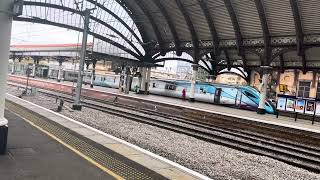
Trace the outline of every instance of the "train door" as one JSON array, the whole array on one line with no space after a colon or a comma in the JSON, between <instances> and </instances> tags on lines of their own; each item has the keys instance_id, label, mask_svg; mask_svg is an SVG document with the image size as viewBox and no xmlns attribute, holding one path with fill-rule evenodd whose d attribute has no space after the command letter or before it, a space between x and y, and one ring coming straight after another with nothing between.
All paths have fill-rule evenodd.
<instances>
[{"instance_id":1,"label":"train door","mask_svg":"<svg viewBox=\"0 0 320 180\"><path fill-rule=\"evenodd\" d=\"M223 88L216 88L214 99L214 103L216 104L220 104L222 89Z\"/></svg>"},{"instance_id":2,"label":"train door","mask_svg":"<svg viewBox=\"0 0 320 180\"><path fill-rule=\"evenodd\" d=\"M48 69L43 69L42 74L42 75L44 78L48 78Z\"/></svg>"},{"instance_id":3,"label":"train door","mask_svg":"<svg viewBox=\"0 0 320 180\"><path fill-rule=\"evenodd\" d=\"M237 106L241 106L242 94L241 89L239 89L238 88L237 93L235 100L235 105Z\"/></svg>"}]
</instances>

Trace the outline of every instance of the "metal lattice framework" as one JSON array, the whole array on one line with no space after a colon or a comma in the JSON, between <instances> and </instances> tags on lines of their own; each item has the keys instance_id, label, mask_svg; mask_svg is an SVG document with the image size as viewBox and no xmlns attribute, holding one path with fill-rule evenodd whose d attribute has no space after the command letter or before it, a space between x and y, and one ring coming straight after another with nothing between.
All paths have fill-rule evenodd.
<instances>
[{"instance_id":1,"label":"metal lattice framework","mask_svg":"<svg viewBox=\"0 0 320 180\"><path fill-rule=\"evenodd\" d=\"M320 23L319 19L320 15L320 4L318 0L85 0L80 3L76 0L24 0L24 15L15 18L15 20L54 25L78 31L82 31L83 25L81 20L82 10L86 8L97 8L91 16L90 33L101 42L118 49L123 52L140 61L152 63L173 59L186 61L201 65L211 74L216 74L218 70L223 68L242 67L247 70L264 66L270 66L281 71L288 69L300 69L304 72L320 68ZM183 57L183 52L191 55L192 59ZM103 52L107 45L101 45L99 52ZM168 56L169 52L174 51L175 55Z\"/></svg>"}]
</instances>

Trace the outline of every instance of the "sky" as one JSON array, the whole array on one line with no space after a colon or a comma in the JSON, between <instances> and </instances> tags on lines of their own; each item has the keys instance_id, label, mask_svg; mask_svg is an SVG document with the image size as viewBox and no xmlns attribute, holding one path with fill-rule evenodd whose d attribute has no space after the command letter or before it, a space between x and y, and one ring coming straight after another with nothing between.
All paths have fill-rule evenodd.
<instances>
[{"instance_id":1,"label":"sky","mask_svg":"<svg viewBox=\"0 0 320 180\"><path fill-rule=\"evenodd\" d=\"M11 45L42 44L58 44L77 43L81 43L82 33L53 26L46 25L33 23L23 22L18 22L14 21L12 27ZM177 66L177 61L167 61L164 68L160 68L160 70L172 72L176 70ZM93 40L92 36L88 36L88 43L92 42Z\"/></svg>"},{"instance_id":2,"label":"sky","mask_svg":"<svg viewBox=\"0 0 320 180\"><path fill-rule=\"evenodd\" d=\"M38 24L23 22L15 22L14 20L12 28L11 45L28 44L50 44L71 43L77 43L78 41L78 35L80 39L79 40L81 44L81 40L82 34L77 32L70 30L53 26ZM88 42L92 42L92 38L93 37L89 38Z\"/></svg>"}]
</instances>

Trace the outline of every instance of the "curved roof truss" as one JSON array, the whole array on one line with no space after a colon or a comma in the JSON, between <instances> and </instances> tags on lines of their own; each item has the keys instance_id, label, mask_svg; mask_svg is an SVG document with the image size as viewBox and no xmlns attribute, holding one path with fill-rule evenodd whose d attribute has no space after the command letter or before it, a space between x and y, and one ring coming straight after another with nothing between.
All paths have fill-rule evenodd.
<instances>
[{"instance_id":1,"label":"curved roof truss","mask_svg":"<svg viewBox=\"0 0 320 180\"><path fill-rule=\"evenodd\" d=\"M254 68L262 66L269 66L282 70L293 68L301 69L305 72L312 69L320 69L320 56L314 48L320 48L320 22L317 20L319 16L320 3L313 1L283 0L254 0L250 1L236 0L104 0L24 0L24 14L20 17L15 17L15 20L24 21L54 25L78 31L82 31L83 25L80 21L82 11L80 7L87 8L96 8L91 17L90 34L104 42L106 42L137 59L143 61L147 58L149 62L156 62L168 52L173 51L180 57L183 51L193 56L193 63L199 63L202 57L209 53L212 60L204 66L211 66L211 70L217 67L231 68L235 67Z\"/></svg>"}]
</instances>

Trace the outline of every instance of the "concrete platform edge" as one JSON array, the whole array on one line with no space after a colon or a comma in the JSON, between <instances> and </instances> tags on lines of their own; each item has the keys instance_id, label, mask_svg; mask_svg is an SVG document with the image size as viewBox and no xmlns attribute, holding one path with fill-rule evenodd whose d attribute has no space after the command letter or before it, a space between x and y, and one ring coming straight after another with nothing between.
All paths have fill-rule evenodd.
<instances>
[{"instance_id":1,"label":"concrete platform edge","mask_svg":"<svg viewBox=\"0 0 320 180\"><path fill-rule=\"evenodd\" d=\"M281 126L287 128L296 129L298 130L320 134L320 130L306 128L294 125L283 123L278 122L274 122L258 118L247 117L245 116L216 111L198 108L185 105L176 104L169 102L158 100L142 98L143 97L135 97L131 95L122 94L113 92L108 92L96 89L84 88L82 89L87 90L98 92L99 92L117 97L122 97L130 99L140 100L145 102L149 102L158 104L168 106L178 107L187 109L192 110L214 114L239 119L270 125ZM37 81L46 82L45 80L37 79ZM23 78L25 77L18 76L12 76L14 77ZM60 84L62 83L53 82L49 82L52 83L56 84ZM260 115L263 116L265 115Z\"/></svg>"},{"instance_id":2,"label":"concrete platform edge","mask_svg":"<svg viewBox=\"0 0 320 180\"><path fill-rule=\"evenodd\" d=\"M6 94L6 100L16 103L19 101L22 103L30 105L28 107L21 105L25 108L32 110L33 109L29 107L35 107L42 111L44 111L50 113L63 119L95 132L105 137L113 140L119 143L135 150L141 153L159 161L167 164L178 170L183 172L197 179L202 179L209 180L210 178L203 175L185 167L179 164L162 157L151 152L134 145L123 140L108 134L94 128L65 116L45 108L35 104L19 98L9 94ZM154 171L160 174L162 173L160 172ZM96 143L100 144L99 142Z\"/></svg>"},{"instance_id":3,"label":"concrete platform edge","mask_svg":"<svg viewBox=\"0 0 320 180\"><path fill-rule=\"evenodd\" d=\"M223 116L231 117L255 122L259 122L261 123L274 125L294 129L310 132L316 133L320 134L320 130L317 130L305 128L293 125L290 125L282 123L278 123L265 120L261 119L254 118L238 115L227 113L211 110L202 109L189 106L182 105L178 104L179 105L168 102L156 100L130 96L130 95L119 94L117 93L107 92L99 90L94 90L96 91L109 94L116 96L120 96L133 99L137 99L142 101L155 103L163 105L167 105L172 106L179 107L192 110L201 111L203 112L215 114ZM265 116L263 115L262 115L260 116Z\"/></svg>"}]
</instances>

